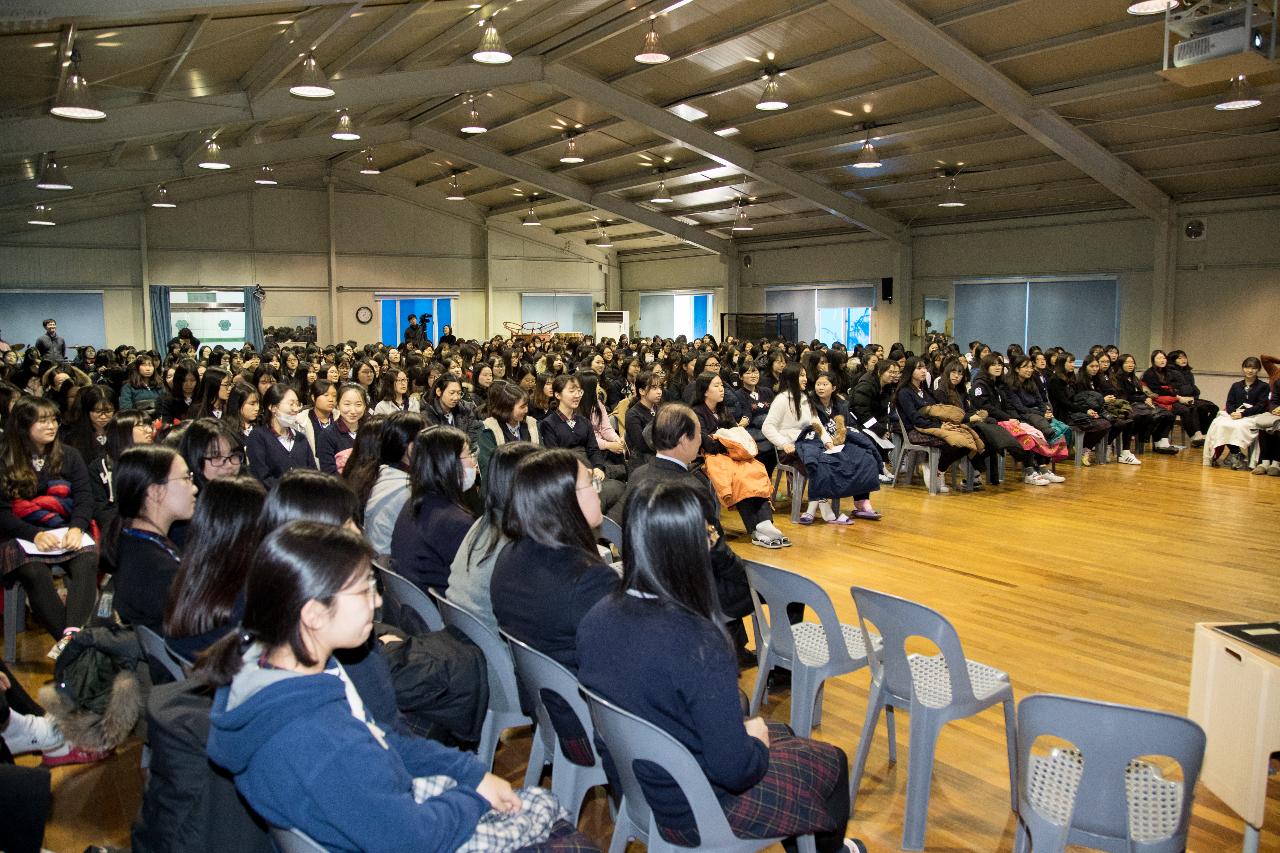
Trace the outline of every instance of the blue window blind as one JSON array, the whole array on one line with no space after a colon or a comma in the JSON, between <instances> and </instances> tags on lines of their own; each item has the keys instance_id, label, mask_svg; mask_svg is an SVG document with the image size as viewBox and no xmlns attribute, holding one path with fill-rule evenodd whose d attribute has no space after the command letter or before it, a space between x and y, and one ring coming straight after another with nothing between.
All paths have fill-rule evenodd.
<instances>
[{"instance_id":1,"label":"blue window blind","mask_svg":"<svg viewBox=\"0 0 1280 853\"><path fill-rule=\"evenodd\" d=\"M1119 327L1117 286L1114 279L1090 280L1032 280L1015 282L959 283L955 288L954 337L962 346L979 339L1001 353L1013 342L1025 348L1031 345L1064 347L1077 355L1093 344L1118 343Z\"/></svg>"}]
</instances>

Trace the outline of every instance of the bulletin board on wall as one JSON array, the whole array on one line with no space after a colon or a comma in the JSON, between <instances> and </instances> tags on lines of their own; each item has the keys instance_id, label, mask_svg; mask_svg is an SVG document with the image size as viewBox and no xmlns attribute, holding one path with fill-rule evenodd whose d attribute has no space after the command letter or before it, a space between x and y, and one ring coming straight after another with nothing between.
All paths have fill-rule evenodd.
<instances>
[{"instance_id":1,"label":"bulletin board on wall","mask_svg":"<svg viewBox=\"0 0 1280 853\"><path fill-rule=\"evenodd\" d=\"M74 357L71 348L86 345L102 348L106 346L104 296L102 291L14 290L0 290L0 332L10 344L21 343L33 345L37 337L44 333L42 322L49 317L57 321L59 336L66 340L68 347L68 357Z\"/></svg>"}]
</instances>

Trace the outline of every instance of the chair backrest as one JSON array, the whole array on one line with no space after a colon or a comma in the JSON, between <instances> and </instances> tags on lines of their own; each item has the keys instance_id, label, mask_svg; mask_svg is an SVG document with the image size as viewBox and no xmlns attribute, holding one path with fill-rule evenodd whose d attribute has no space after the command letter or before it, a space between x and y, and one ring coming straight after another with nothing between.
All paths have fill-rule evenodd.
<instances>
[{"instance_id":1,"label":"chair backrest","mask_svg":"<svg viewBox=\"0 0 1280 853\"><path fill-rule=\"evenodd\" d=\"M432 596L439 606L439 612L444 624L456 628L482 650L486 660L490 694L489 708L496 711L521 712L518 690L511 651L499 635L476 616L458 605L447 600L445 596L433 590Z\"/></svg>"},{"instance_id":2,"label":"chair backrest","mask_svg":"<svg viewBox=\"0 0 1280 853\"><path fill-rule=\"evenodd\" d=\"M618 554L622 554L622 531L620 525L611 518L604 516L600 525L597 529L596 534L598 538L603 540L618 550Z\"/></svg>"},{"instance_id":3,"label":"chair backrest","mask_svg":"<svg viewBox=\"0 0 1280 853\"><path fill-rule=\"evenodd\" d=\"M272 840L281 853L325 853L325 848L297 829L287 829L276 827L271 827L270 832Z\"/></svg>"},{"instance_id":4,"label":"chair backrest","mask_svg":"<svg viewBox=\"0 0 1280 853\"><path fill-rule=\"evenodd\" d=\"M400 607L407 607L421 619L428 631L442 630L445 624L439 610L429 596L408 579L384 567L378 566L378 571L382 579L385 593Z\"/></svg>"},{"instance_id":5,"label":"chair backrest","mask_svg":"<svg viewBox=\"0 0 1280 853\"><path fill-rule=\"evenodd\" d=\"M146 626L138 625L133 628L141 648L147 658L162 666L177 682L186 681L187 674L183 667L181 659L168 648L163 638Z\"/></svg>"},{"instance_id":6,"label":"chair backrest","mask_svg":"<svg viewBox=\"0 0 1280 853\"><path fill-rule=\"evenodd\" d=\"M1150 834L1151 825L1134 827L1128 810L1127 769L1131 761L1146 756L1168 756L1180 765L1182 790L1174 832L1164 838L1175 839L1168 849L1183 850L1206 741L1202 727L1185 717L1158 711L1067 696L1043 694L1026 697L1019 703L1017 739L1020 816L1031 832L1035 851L1065 850L1069 833L1074 830L1098 840L1123 840L1110 848L1135 849L1126 841L1136 835L1146 844L1163 840ZM1065 826L1036 809L1029 791L1031 748L1042 734L1070 741L1082 757L1082 772L1072 796ZM1158 808L1174 808L1174 802L1164 802ZM1094 846L1088 838L1072 842ZM1156 821L1167 826L1167 820Z\"/></svg>"},{"instance_id":7,"label":"chair backrest","mask_svg":"<svg viewBox=\"0 0 1280 853\"><path fill-rule=\"evenodd\" d=\"M904 446L908 449L923 449L923 446L917 444L910 439L908 426L902 418L899 417L895 419L898 425L900 436Z\"/></svg>"},{"instance_id":8,"label":"chair backrest","mask_svg":"<svg viewBox=\"0 0 1280 853\"><path fill-rule=\"evenodd\" d=\"M934 643L942 653L947 667L953 703L969 703L975 700L964 654L956 631L946 618L932 609L896 596L855 586L851 590L868 654L868 663L873 676L894 695L915 699L911 669L907 659L906 642L911 636L920 636ZM878 650L872 646L867 620L875 624L881 634L883 645Z\"/></svg>"},{"instance_id":9,"label":"chair backrest","mask_svg":"<svg viewBox=\"0 0 1280 853\"><path fill-rule=\"evenodd\" d=\"M655 843L652 834L656 826L642 787L635 773L635 762L649 762L664 769L680 788L692 812L702 848L716 850L741 848L743 841L735 836L729 826L722 809L702 769L684 745L657 726L615 705L585 687L581 687L593 721L616 767L622 789L624 805L632 822L650 833L650 844Z\"/></svg>"},{"instance_id":10,"label":"chair backrest","mask_svg":"<svg viewBox=\"0 0 1280 853\"><path fill-rule=\"evenodd\" d=\"M505 632L500 632L511 650L517 679L524 685L526 693L535 701L538 726L544 731L554 731L561 744L561 752L568 759L583 766L597 766L599 761L594 744L594 731L588 706L580 693L576 677L563 665ZM551 716L545 704L548 694L559 698L575 715L581 728L581 732L561 732L556 725L556 718ZM585 733L591 756L591 765L583 764L574 758L583 755L577 750L564 748L566 738L578 736Z\"/></svg>"},{"instance_id":11,"label":"chair backrest","mask_svg":"<svg viewBox=\"0 0 1280 853\"><path fill-rule=\"evenodd\" d=\"M746 573L753 592L753 602L757 623L774 650L797 665L794 637L787 613L787 606L794 603L802 603L817 615L827 641L829 665L836 668L852 666L854 660L850 657L831 599L816 582L794 573L754 561L745 561ZM769 606L770 622L764 619L760 599Z\"/></svg>"}]
</instances>

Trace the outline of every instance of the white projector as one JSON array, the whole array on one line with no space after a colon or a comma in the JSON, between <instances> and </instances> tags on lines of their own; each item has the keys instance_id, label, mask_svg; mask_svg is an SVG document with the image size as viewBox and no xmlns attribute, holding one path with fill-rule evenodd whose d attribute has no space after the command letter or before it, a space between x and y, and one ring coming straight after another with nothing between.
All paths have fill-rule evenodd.
<instances>
[{"instance_id":1,"label":"white projector","mask_svg":"<svg viewBox=\"0 0 1280 853\"><path fill-rule=\"evenodd\" d=\"M1260 38L1248 28L1240 26L1220 30L1183 41L1174 46L1173 59L1174 67L1185 67L1229 55L1242 53L1249 49L1257 50L1260 46Z\"/></svg>"}]
</instances>

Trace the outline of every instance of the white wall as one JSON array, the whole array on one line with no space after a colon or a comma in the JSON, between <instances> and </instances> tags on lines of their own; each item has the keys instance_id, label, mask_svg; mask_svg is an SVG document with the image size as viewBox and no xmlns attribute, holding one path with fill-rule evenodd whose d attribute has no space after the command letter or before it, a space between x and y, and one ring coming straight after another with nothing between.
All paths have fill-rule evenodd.
<instances>
[{"instance_id":1,"label":"white wall","mask_svg":"<svg viewBox=\"0 0 1280 853\"><path fill-rule=\"evenodd\" d=\"M704 254L683 258L663 258L625 262L621 266L621 309L629 311L632 330L638 332L640 325L640 292L645 291L662 291L687 290L708 291L713 294L712 315L708 320L708 328L716 338L720 337L720 314L726 311L728 290L726 262L717 256Z\"/></svg>"}]
</instances>

